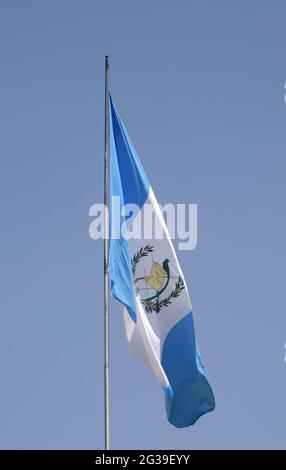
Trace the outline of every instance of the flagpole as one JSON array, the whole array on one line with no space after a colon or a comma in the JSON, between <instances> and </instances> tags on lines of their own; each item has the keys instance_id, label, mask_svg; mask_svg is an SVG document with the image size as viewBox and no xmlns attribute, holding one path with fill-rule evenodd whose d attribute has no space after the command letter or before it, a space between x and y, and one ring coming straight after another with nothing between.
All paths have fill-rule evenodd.
<instances>
[{"instance_id":1,"label":"flagpole","mask_svg":"<svg viewBox=\"0 0 286 470\"><path fill-rule=\"evenodd\" d=\"M109 149L109 72L109 60L108 56L105 56L105 94L104 117L104 208L105 206L104 213L104 446L105 450L110 450L110 427L109 404L109 288L108 275L109 256L108 209L109 205L108 190L108 176L109 163L108 159Z\"/></svg>"}]
</instances>

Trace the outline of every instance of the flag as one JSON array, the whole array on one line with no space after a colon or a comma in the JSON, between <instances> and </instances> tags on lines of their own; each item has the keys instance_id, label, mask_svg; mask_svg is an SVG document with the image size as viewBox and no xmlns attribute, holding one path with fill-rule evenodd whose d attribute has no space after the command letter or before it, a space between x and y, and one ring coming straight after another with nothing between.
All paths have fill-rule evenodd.
<instances>
[{"instance_id":1,"label":"flag","mask_svg":"<svg viewBox=\"0 0 286 470\"><path fill-rule=\"evenodd\" d=\"M110 164L109 259L109 273L112 296L123 304L123 317L128 345L130 352L152 370L164 389L166 411L169 422L179 428L190 426L196 422L200 416L214 409L215 405L214 395L206 377L204 368L195 337L192 308L184 276L181 270L161 211L144 170L110 96L109 106ZM142 218L144 210L147 206L153 208L155 223L162 229L162 237L156 238L150 230L150 237L132 238L128 236ZM149 228L144 220L144 231L148 233ZM116 222L120 213L120 231Z\"/></svg>"}]
</instances>

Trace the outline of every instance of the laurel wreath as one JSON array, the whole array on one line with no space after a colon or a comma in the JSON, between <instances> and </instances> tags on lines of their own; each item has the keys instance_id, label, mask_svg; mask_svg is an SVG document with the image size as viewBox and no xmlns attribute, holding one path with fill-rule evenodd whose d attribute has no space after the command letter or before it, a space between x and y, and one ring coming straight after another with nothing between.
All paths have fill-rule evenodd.
<instances>
[{"instance_id":1,"label":"laurel wreath","mask_svg":"<svg viewBox=\"0 0 286 470\"><path fill-rule=\"evenodd\" d=\"M185 287L183 278L179 274L178 280L173 291L169 295L163 299L159 300L159 298L154 300L141 300L142 303L147 313L153 313L151 312L159 313L163 307L168 307L171 303L172 299L177 298ZM154 247L148 244L143 247L141 247L139 251L136 252L131 260L133 278L135 278L136 268L139 262L142 258L147 256L154 251Z\"/></svg>"},{"instance_id":2,"label":"laurel wreath","mask_svg":"<svg viewBox=\"0 0 286 470\"><path fill-rule=\"evenodd\" d=\"M148 254L154 251L154 247L150 246L152 245L147 244L146 246L140 248L140 250L135 253L131 261L133 278L135 276L136 268L137 265L142 257L144 257L148 256Z\"/></svg>"},{"instance_id":3,"label":"laurel wreath","mask_svg":"<svg viewBox=\"0 0 286 470\"><path fill-rule=\"evenodd\" d=\"M165 307L169 306L171 304L171 300L179 296L182 291L185 287L184 281L183 280L181 276L179 274L178 280L176 283L175 288L166 298L159 300L142 300L142 304L143 304L147 313L153 313L151 312L159 313L162 308Z\"/></svg>"}]
</instances>

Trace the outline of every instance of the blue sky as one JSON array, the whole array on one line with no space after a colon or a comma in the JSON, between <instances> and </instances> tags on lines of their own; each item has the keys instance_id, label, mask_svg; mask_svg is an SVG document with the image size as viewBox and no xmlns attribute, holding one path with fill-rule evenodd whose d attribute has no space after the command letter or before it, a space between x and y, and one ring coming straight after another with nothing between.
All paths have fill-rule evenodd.
<instances>
[{"instance_id":1,"label":"blue sky","mask_svg":"<svg viewBox=\"0 0 286 470\"><path fill-rule=\"evenodd\" d=\"M36 1L2 0L0 7L0 122L1 280L0 377L0 447L4 449L55 448L103 448L103 370L102 243L89 239L89 206L102 200L104 54L109 53L111 66L111 89L114 99L160 202L198 203L198 247L192 252L178 253L188 283L194 309L197 336L217 402L216 412L205 416L192 428L177 430L166 421L162 390L152 374L128 354L118 303L111 302L111 443L113 448L167 449L198 448L285 448L286 391L286 365L284 361L286 334L285 305L285 152L286 148L284 86L286 80L285 43L286 6L284 1L161 1Z\"/></svg>"}]
</instances>

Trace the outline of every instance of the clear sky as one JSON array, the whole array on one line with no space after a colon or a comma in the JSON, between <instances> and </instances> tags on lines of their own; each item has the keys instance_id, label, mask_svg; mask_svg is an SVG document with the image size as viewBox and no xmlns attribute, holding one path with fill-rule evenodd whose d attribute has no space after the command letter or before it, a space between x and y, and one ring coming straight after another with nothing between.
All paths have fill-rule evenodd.
<instances>
[{"instance_id":1,"label":"clear sky","mask_svg":"<svg viewBox=\"0 0 286 470\"><path fill-rule=\"evenodd\" d=\"M193 303L197 337L217 403L216 411L205 416L191 428L176 430L166 420L162 389L151 373L128 354L118 303L111 302L111 445L115 448L165 449L198 448L285 448L286 397L286 365L284 361L286 334L285 297L285 195L286 105L284 101L284 83L286 79L286 5L284 1L242 0L176 1L0 0L0 201L1 207L0 242L0 447L4 449L103 448L103 370L102 243L89 239L89 206L102 200L102 182L104 55L109 52L111 64L111 88L114 99L160 202L198 203L198 246L196 250L179 254Z\"/></svg>"}]
</instances>

